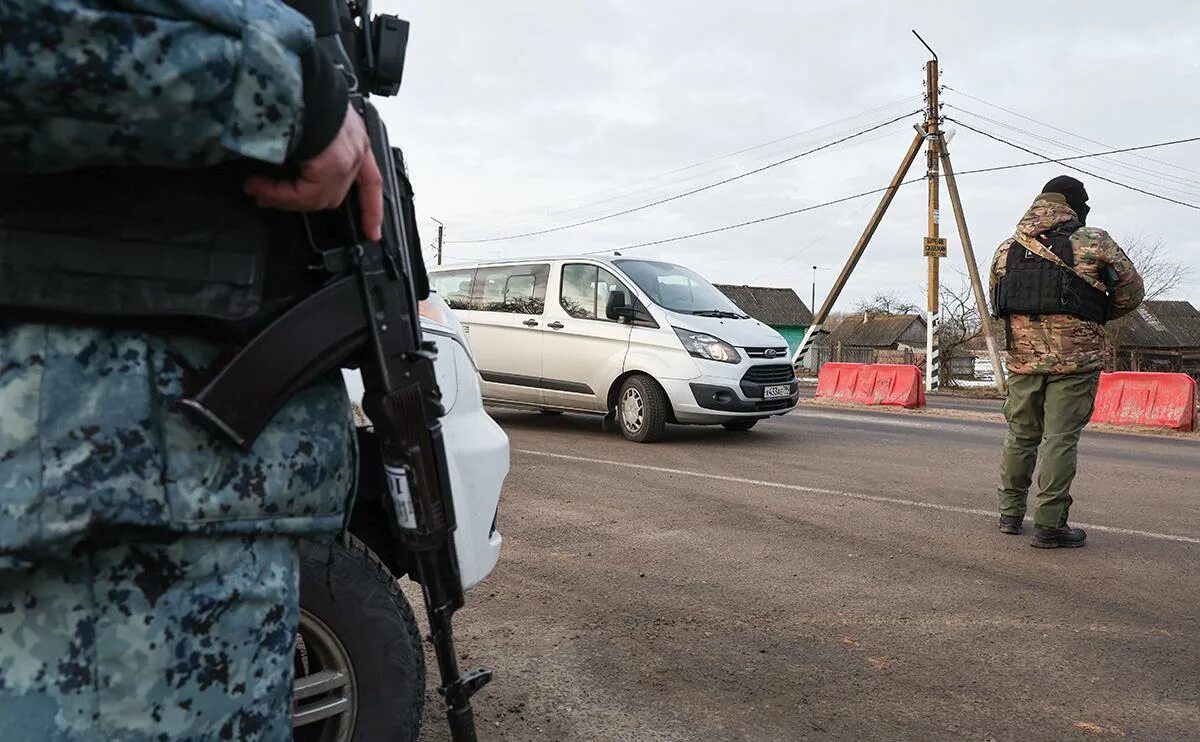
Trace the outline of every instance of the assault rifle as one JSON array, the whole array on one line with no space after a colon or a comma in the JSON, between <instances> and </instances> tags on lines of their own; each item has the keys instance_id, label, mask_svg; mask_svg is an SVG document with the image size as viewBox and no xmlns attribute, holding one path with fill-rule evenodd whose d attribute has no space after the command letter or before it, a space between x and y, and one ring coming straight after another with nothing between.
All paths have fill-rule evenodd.
<instances>
[{"instance_id":1,"label":"assault rifle","mask_svg":"<svg viewBox=\"0 0 1200 742\"><path fill-rule=\"evenodd\" d=\"M359 366L364 380L363 409L374 425L388 491L379 515L388 519L399 561L410 566L410 576L422 586L433 646L437 657L452 739L461 742L476 740L470 697L492 678L489 670L460 674L452 634L452 615L465 602L453 539L456 525L440 419L444 413L434 370L435 345L422 339L417 302L428 295L428 283L415 225L411 190L400 151L391 149L386 129L367 94L393 95L400 86L409 25L395 16L371 16L369 1L335 5L332 0L288 0L313 20L322 49L347 73L353 102L363 117L384 182L385 215L381 242L364 239L358 224L359 209L353 197L338 211L306 216L307 231L330 280L319 291L297 304L246 344L198 393L182 401L187 409L238 446L249 448L266 424L294 394L319 377L341 366Z\"/></svg>"}]
</instances>

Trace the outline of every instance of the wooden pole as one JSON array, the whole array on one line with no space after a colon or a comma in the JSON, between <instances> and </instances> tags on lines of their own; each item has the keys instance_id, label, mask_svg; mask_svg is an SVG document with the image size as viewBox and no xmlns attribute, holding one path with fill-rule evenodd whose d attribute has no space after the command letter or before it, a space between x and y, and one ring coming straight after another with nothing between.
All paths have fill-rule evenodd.
<instances>
[{"instance_id":1,"label":"wooden pole","mask_svg":"<svg viewBox=\"0 0 1200 742\"><path fill-rule=\"evenodd\" d=\"M815 336L827 319L836 301L878 227L892 201L899 186L915 160L925 138L924 131L916 135L876 209L825 299L792 359L794 365L801 363L809 349Z\"/></svg>"},{"instance_id":2,"label":"wooden pole","mask_svg":"<svg viewBox=\"0 0 1200 742\"><path fill-rule=\"evenodd\" d=\"M944 136L939 135L938 147L942 166L945 172L949 195L956 220L960 240L964 253L990 360L993 368L997 392L1006 394L1006 382L1004 371L996 345L986 299L961 200L948 150Z\"/></svg>"},{"instance_id":3,"label":"wooden pole","mask_svg":"<svg viewBox=\"0 0 1200 742\"><path fill-rule=\"evenodd\" d=\"M939 334L940 326L939 303L939 260L945 253L945 244L939 235L939 193L938 140L940 136L940 116L938 96L938 62L936 57L926 64L926 83L927 115L925 126L927 145L928 213L928 228L924 253L927 258L927 284L928 288L927 307L927 333L925 386L927 391L934 391L940 387L940 353Z\"/></svg>"}]
</instances>

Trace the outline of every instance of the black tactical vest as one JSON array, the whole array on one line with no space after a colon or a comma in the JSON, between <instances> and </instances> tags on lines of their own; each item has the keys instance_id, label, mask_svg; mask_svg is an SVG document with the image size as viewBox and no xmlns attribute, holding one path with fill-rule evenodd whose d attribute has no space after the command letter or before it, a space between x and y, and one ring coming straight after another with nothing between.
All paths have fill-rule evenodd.
<instances>
[{"instance_id":1,"label":"black tactical vest","mask_svg":"<svg viewBox=\"0 0 1200 742\"><path fill-rule=\"evenodd\" d=\"M329 238L330 215L299 215L257 208L241 189L250 168L265 167L243 162L203 169L99 168L36 176L0 173L0 324L27 322L63 322L199 335L220 340L249 338L290 305L316 291L325 277L317 244ZM345 5L325 0L284 0L311 19L319 38L344 35L343 44L352 44L353 34L341 26L349 20Z\"/></svg>"},{"instance_id":2,"label":"black tactical vest","mask_svg":"<svg viewBox=\"0 0 1200 742\"><path fill-rule=\"evenodd\" d=\"M1019 315L1072 315L1101 324L1107 321L1109 312L1109 294L1095 288L1074 272L1033 253L1015 240L1009 245L1005 275L998 281L993 301L997 316ZM1037 235L1037 239L1070 267L1074 266L1074 251L1069 237L1083 224L1072 220L1047 233Z\"/></svg>"},{"instance_id":3,"label":"black tactical vest","mask_svg":"<svg viewBox=\"0 0 1200 742\"><path fill-rule=\"evenodd\" d=\"M245 172L236 166L197 170L173 170L158 168L99 168L52 175L5 175L0 184L0 322L71 322L123 326L224 337L250 334L288 305L317 288L316 277L307 267L317 261L298 216L259 209L240 189Z\"/></svg>"}]
</instances>

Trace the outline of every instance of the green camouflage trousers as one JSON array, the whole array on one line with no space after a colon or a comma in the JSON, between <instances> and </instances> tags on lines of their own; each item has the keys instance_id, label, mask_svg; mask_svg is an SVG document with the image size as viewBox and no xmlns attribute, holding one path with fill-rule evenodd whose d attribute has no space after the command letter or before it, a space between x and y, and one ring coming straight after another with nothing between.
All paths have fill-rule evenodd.
<instances>
[{"instance_id":1,"label":"green camouflage trousers","mask_svg":"<svg viewBox=\"0 0 1200 742\"><path fill-rule=\"evenodd\" d=\"M130 539L102 544L89 542L27 570L0 571L0 714L5 742L192 742L226 740L291 741L290 713L293 675L293 645L298 623L298 561L291 538L261 535L223 536L166 536L160 541Z\"/></svg>"},{"instance_id":2,"label":"green camouflage trousers","mask_svg":"<svg viewBox=\"0 0 1200 742\"><path fill-rule=\"evenodd\" d=\"M1028 494L1036 465L1038 469L1038 491L1034 522L1040 526L1055 527L1066 525L1071 502L1070 487L1076 473L1078 440L1092 413L1099 379L1099 372L1075 374L1011 374L1008 379L1008 397L1003 408L1010 429L1004 441L999 491L999 510L1002 515L1023 517L1025 513Z\"/></svg>"}]
</instances>

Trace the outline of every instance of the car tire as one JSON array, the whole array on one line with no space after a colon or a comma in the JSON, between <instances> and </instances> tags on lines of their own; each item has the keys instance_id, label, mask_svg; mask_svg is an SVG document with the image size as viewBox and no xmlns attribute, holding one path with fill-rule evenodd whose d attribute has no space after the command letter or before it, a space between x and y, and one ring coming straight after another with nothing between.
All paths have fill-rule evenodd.
<instances>
[{"instance_id":1,"label":"car tire","mask_svg":"<svg viewBox=\"0 0 1200 742\"><path fill-rule=\"evenodd\" d=\"M759 422L759 418L739 418L720 423L726 430L736 432L742 432L749 431Z\"/></svg>"},{"instance_id":2,"label":"car tire","mask_svg":"<svg viewBox=\"0 0 1200 742\"><path fill-rule=\"evenodd\" d=\"M301 623L296 652L296 701L293 712L309 711L344 698L343 712L294 727L295 742L350 742L384 740L399 742L418 740L425 695L425 666L420 634L412 609L390 571L366 545L350 535L347 542L327 546L305 541L300 544L301 581L300 592ZM322 692L301 698L305 685L316 685Z\"/></svg>"},{"instance_id":3,"label":"car tire","mask_svg":"<svg viewBox=\"0 0 1200 742\"><path fill-rule=\"evenodd\" d=\"M657 442L663 438L665 431L668 405L665 393L651 378L643 375L635 375L627 379L622 386L617 398L616 415L619 427L623 435L630 441L641 443Z\"/></svg>"}]
</instances>

